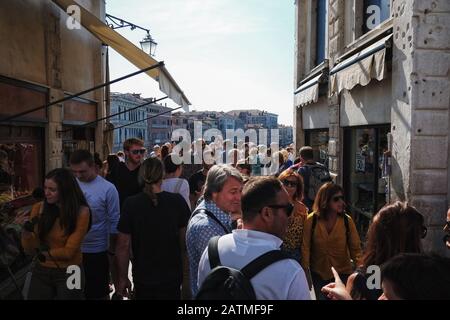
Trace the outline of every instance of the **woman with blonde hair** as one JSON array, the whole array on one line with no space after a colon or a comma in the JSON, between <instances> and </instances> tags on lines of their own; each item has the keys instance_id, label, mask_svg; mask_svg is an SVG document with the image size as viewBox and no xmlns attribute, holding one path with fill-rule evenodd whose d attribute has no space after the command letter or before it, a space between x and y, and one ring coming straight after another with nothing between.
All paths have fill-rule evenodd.
<instances>
[{"instance_id":1,"label":"woman with blonde hair","mask_svg":"<svg viewBox=\"0 0 450 320\"><path fill-rule=\"evenodd\" d=\"M302 203L304 186L302 177L294 170L288 169L281 173L278 179L281 181L289 195L291 203L295 207L290 218L286 235L283 241L282 249L298 261L300 262L304 223L308 213L308 208Z\"/></svg>"}]
</instances>

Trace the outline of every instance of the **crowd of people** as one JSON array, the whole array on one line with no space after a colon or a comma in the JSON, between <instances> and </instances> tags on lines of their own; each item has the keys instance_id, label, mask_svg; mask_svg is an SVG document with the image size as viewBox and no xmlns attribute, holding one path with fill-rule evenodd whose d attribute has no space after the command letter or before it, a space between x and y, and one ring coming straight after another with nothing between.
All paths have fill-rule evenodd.
<instances>
[{"instance_id":1,"label":"crowd of people","mask_svg":"<svg viewBox=\"0 0 450 320\"><path fill-rule=\"evenodd\" d=\"M24 289L28 299L74 299L109 300L113 291L115 298L187 300L205 296L206 288L211 288L211 276L219 266L248 272L256 260L278 251L278 257L249 278L256 299L292 300L327 299L343 300L408 299L450 299L450 259L423 253L421 242L427 231L423 215L407 203L395 202L384 207L374 216L367 235L367 243L362 244L351 214L347 212L343 188L334 183L327 168L314 160L313 148L306 146L301 148L297 159L292 146L279 150L278 145L258 146L248 142L232 143L228 140L209 143L199 139L189 148L179 149L172 143L156 146L151 151L146 149L142 140L133 138L125 141L121 152L107 156L105 161L85 150L77 150L70 156L70 167L53 170L46 175L44 185L45 199L34 206L29 219L23 226L22 244L26 252L35 257L31 279ZM82 284L75 289L66 286L70 274L65 271L70 266L77 266L81 269ZM380 285L370 286L372 266L381 267ZM447 215L445 244L450 250L450 209ZM129 278L129 265L133 274Z\"/></svg>"}]
</instances>

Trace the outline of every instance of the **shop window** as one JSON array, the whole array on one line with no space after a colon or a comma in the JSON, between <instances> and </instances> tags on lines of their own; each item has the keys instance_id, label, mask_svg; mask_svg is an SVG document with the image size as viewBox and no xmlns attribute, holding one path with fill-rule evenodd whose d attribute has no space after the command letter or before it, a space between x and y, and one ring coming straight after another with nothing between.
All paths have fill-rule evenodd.
<instances>
[{"instance_id":1,"label":"shop window","mask_svg":"<svg viewBox=\"0 0 450 320\"><path fill-rule=\"evenodd\" d=\"M389 126L349 129L345 130L344 155L344 185L346 192L346 199L349 206L349 209L356 219L361 236L366 234L369 224L374 214L386 204L388 186L387 177L387 153L388 149L387 136L389 132Z\"/></svg>"},{"instance_id":2,"label":"shop window","mask_svg":"<svg viewBox=\"0 0 450 320\"><path fill-rule=\"evenodd\" d=\"M42 139L42 132L40 128L26 127L2 127L0 129L0 204L22 197L30 195L35 188L41 185L42 181L42 166L43 162Z\"/></svg>"},{"instance_id":3,"label":"shop window","mask_svg":"<svg viewBox=\"0 0 450 320\"><path fill-rule=\"evenodd\" d=\"M71 154L75 151L81 149L90 151L93 154L95 151L95 128L76 127L64 126L63 129L64 133L63 138L63 166L68 168Z\"/></svg>"},{"instance_id":4,"label":"shop window","mask_svg":"<svg viewBox=\"0 0 450 320\"><path fill-rule=\"evenodd\" d=\"M313 150L314 154L314 161L321 163L328 167L328 151L329 133L328 129L324 130L309 130L305 131L306 136L305 137L305 145L311 146Z\"/></svg>"}]
</instances>

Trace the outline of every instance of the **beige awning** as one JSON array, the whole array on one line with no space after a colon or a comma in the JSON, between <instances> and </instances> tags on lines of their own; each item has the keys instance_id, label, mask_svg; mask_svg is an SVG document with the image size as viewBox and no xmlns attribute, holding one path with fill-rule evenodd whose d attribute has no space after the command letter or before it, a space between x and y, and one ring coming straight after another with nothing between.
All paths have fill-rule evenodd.
<instances>
[{"instance_id":1,"label":"beige awning","mask_svg":"<svg viewBox=\"0 0 450 320\"><path fill-rule=\"evenodd\" d=\"M372 79L376 79L380 81L386 78L387 74L386 61L386 49L390 46L392 35L391 34L354 55L344 60L335 66L333 68L330 72L330 82L332 92L341 93L343 89L351 90L357 85L365 86L369 84Z\"/></svg>"},{"instance_id":2,"label":"beige awning","mask_svg":"<svg viewBox=\"0 0 450 320\"><path fill-rule=\"evenodd\" d=\"M158 63L158 61L154 59L118 33L108 26L87 10L73 0L51 0L66 12L68 7L72 5L80 7L81 19L80 23L97 38L104 43L112 48L137 67L142 70ZM149 76L158 81L160 90L176 103L181 106L188 112L190 102L164 66L159 68L153 69L147 72Z\"/></svg>"},{"instance_id":3,"label":"beige awning","mask_svg":"<svg viewBox=\"0 0 450 320\"><path fill-rule=\"evenodd\" d=\"M295 103L295 107L300 107L304 106L308 104L317 102L319 97L319 85L321 80L323 76L323 73L322 73L303 84L295 91L294 95Z\"/></svg>"}]
</instances>

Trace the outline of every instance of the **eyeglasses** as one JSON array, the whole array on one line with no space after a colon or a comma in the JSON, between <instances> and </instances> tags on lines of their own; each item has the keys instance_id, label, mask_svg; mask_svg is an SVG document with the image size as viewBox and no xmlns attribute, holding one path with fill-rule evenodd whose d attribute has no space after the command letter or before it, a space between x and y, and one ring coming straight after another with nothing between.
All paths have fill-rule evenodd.
<instances>
[{"instance_id":1,"label":"eyeglasses","mask_svg":"<svg viewBox=\"0 0 450 320\"><path fill-rule=\"evenodd\" d=\"M143 149L139 149L131 150L130 153L133 153L131 154L136 155L141 154L141 155L145 154L146 150L144 147Z\"/></svg>"},{"instance_id":2,"label":"eyeglasses","mask_svg":"<svg viewBox=\"0 0 450 320\"><path fill-rule=\"evenodd\" d=\"M290 217L292 213L294 208L293 205L289 204L285 205L268 205L267 207L275 209L284 209L286 213L287 217Z\"/></svg>"},{"instance_id":3,"label":"eyeglasses","mask_svg":"<svg viewBox=\"0 0 450 320\"><path fill-rule=\"evenodd\" d=\"M338 202L340 200L345 201L345 200L344 196L336 196L332 198L333 203L334 202Z\"/></svg>"},{"instance_id":4,"label":"eyeglasses","mask_svg":"<svg viewBox=\"0 0 450 320\"><path fill-rule=\"evenodd\" d=\"M285 180L282 181L283 185L285 185L286 187L290 187L292 188L297 187L298 183L293 181Z\"/></svg>"},{"instance_id":5,"label":"eyeglasses","mask_svg":"<svg viewBox=\"0 0 450 320\"><path fill-rule=\"evenodd\" d=\"M427 234L427 228L426 226L422 226L422 234L421 236L423 240L426 236Z\"/></svg>"}]
</instances>

